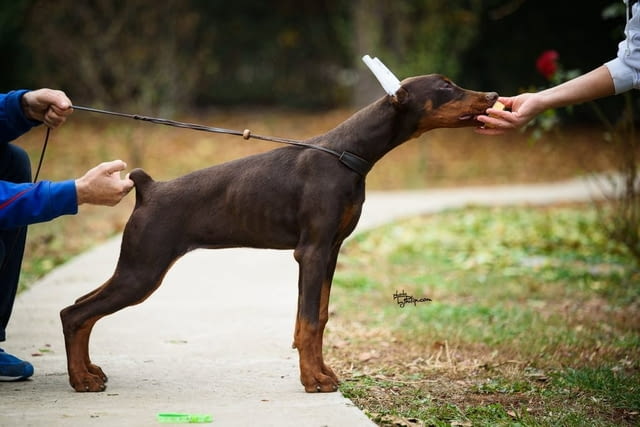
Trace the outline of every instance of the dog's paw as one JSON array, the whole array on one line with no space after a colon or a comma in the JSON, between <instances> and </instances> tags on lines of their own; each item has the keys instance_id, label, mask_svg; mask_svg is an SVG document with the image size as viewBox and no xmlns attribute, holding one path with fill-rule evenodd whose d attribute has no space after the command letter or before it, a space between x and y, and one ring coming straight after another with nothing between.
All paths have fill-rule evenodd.
<instances>
[{"instance_id":1,"label":"dog's paw","mask_svg":"<svg viewBox=\"0 0 640 427\"><path fill-rule=\"evenodd\" d=\"M335 384L339 384L339 381L337 376L330 367L323 363L322 370L323 374L331 378L335 383Z\"/></svg>"},{"instance_id":2,"label":"dog's paw","mask_svg":"<svg viewBox=\"0 0 640 427\"><path fill-rule=\"evenodd\" d=\"M108 380L108 378L101 368L97 365L90 363L87 367L89 373L96 376L102 380L105 384Z\"/></svg>"},{"instance_id":3,"label":"dog's paw","mask_svg":"<svg viewBox=\"0 0 640 427\"><path fill-rule=\"evenodd\" d=\"M304 387L306 392L310 393L325 392L336 392L338 389L338 381L334 374L333 376L326 375L322 373L318 373L309 378L301 378L301 381Z\"/></svg>"},{"instance_id":4,"label":"dog's paw","mask_svg":"<svg viewBox=\"0 0 640 427\"><path fill-rule=\"evenodd\" d=\"M331 378L329 381L319 382L319 381L308 385L304 385L306 393L334 392L338 391L338 384L334 382Z\"/></svg>"},{"instance_id":5,"label":"dog's paw","mask_svg":"<svg viewBox=\"0 0 640 427\"><path fill-rule=\"evenodd\" d=\"M70 378L70 383L73 388L76 392L103 392L106 388L105 382L98 376L87 373L86 375Z\"/></svg>"}]
</instances>

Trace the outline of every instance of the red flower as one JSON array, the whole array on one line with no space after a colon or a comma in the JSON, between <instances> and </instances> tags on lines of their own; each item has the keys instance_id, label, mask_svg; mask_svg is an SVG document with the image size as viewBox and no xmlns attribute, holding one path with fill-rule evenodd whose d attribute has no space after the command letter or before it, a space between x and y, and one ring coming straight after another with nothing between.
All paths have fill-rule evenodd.
<instances>
[{"instance_id":1,"label":"red flower","mask_svg":"<svg viewBox=\"0 0 640 427\"><path fill-rule=\"evenodd\" d=\"M557 62L559 55L557 51L553 50L547 50L542 53L536 60L536 68L538 72L548 80L552 79L556 72L558 67Z\"/></svg>"}]
</instances>

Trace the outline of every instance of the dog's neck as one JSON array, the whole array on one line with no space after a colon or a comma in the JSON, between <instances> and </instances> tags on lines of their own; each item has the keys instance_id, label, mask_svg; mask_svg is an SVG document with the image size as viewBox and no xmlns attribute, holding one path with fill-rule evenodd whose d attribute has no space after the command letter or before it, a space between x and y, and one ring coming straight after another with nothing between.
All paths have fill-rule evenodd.
<instances>
[{"instance_id":1,"label":"dog's neck","mask_svg":"<svg viewBox=\"0 0 640 427\"><path fill-rule=\"evenodd\" d=\"M390 97L386 96L360 110L332 130L320 136L313 138L310 143L318 144L339 152L346 151L353 153L368 161L372 165L379 160L387 153L404 142L413 137L416 129L416 118L407 117L407 111L400 111L398 107L393 104Z\"/></svg>"}]
</instances>

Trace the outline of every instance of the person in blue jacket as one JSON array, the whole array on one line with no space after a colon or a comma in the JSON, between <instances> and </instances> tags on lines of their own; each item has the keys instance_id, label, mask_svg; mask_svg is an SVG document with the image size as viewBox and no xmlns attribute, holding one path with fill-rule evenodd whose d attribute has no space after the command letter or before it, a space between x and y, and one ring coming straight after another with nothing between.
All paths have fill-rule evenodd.
<instances>
[{"instance_id":1,"label":"person in blue jacket","mask_svg":"<svg viewBox=\"0 0 640 427\"><path fill-rule=\"evenodd\" d=\"M16 294L26 239L27 225L50 220L62 215L78 213L78 205L85 203L114 206L133 188L133 183L128 177L121 179L120 174L127 166L121 159L103 163L90 170L81 178L59 182L43 181L32 183L30 160L26 152L11 142L32 128L42 123L51 128L61 125L73 111L71 102L64 92L50 89L40 89L35 91L19 90L0 95L0 341L5 341L7 327ZM33 365L0 349L0 381L10 381L28 378L33 374Z\"/></svg>"}]
</instances>

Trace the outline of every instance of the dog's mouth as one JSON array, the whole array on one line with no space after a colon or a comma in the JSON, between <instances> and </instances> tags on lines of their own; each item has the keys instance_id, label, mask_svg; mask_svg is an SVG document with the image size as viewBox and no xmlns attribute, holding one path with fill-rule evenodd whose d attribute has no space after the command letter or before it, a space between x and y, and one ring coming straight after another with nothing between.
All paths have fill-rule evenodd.
<instances>
[{"instance_id":1,"label":"dog's mouth","mask_svg":"<svg viewBox=\"0 0 640 427\"><path fill-rule=\"evenodd\" d=\"M490 106L494 104L491 104L481 111L471 112L461 115L458 117L459 121L472 121L477 122L477 117L480 115L486 114L486 108L492 107Z\"/></svg>"},{"instance_id":2,"label":"dog's mouth","mask_svg":"<svg viewBox=\"0 0 640 427\"><path fill-rule=\"evenodd\" d=\"M492 107L498 99L499 95L494 92L484 94L483 100L475 103L469 106L470 110L466 113L461 115L458 117L459 121L471 122L470 121L481 123L476 120L478 116L486 114L486 109ZM479 106L484 105L481 107Z\"/></svg>"},{"instance_id":3,"label":"dog's mouth","mask_svg":"<svg viewBox=\"0 0 640 427\"><path fill-rule=\"evenodd\" d=\"M458 117L459 121L472 121L476 122L479 115L485 114L485 113L484 109L483 111L464 114Z\"/></svg>"},{"instance_id":4,"label":"dog's mouth","mask_svg":"<svg viewBox=\"0 0 640 427\"><path fill-rule=\"evenodd\" d=\"M479 115L477 114L466 114L459 116L459 120L462 121L476 120L476 117Z\"/></svg>"}]
</instances>

